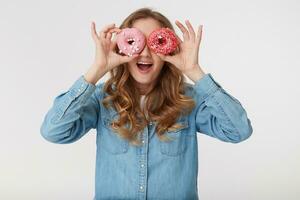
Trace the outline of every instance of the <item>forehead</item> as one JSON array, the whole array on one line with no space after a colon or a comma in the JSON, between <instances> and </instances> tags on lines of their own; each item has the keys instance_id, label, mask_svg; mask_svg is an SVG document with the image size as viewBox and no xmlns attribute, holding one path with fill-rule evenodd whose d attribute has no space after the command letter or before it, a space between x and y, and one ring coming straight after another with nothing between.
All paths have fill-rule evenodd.
<instances>
[{"instance_id":1,"label":"forehead","mask_svg":"<svg viewBox=\"0 0 300 200\"><path fill-rule=\"evenodd\" d=\"M142 18L144 19L139 19L134 22L132 26L133 27L137 28L142 32L144 33L147 38L148 36L152 31L156 29L161 28L161 27L160 23L156 20L152 18Z\"/></svg>"}]
</instances>

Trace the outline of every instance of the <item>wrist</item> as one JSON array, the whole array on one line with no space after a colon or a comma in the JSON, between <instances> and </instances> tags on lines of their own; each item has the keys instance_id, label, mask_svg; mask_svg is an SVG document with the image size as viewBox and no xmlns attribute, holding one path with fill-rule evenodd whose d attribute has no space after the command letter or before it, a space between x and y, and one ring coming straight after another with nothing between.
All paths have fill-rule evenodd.
<instances>
[{"instance_id":1,"label":"wrist","mask_svg":"<svg viewBox=\"0 0 300 200\"><path fill-rule=\"evenodd\" d=\"M99 81L98 80L102 78L106 73L104 69L104 68L98 66L93 64L94 65L91 65L89 69L84 75L86 81L92 84L97 85L95 84Z\"/></svg>"},{"instance_id":2,"label":"wrist","mask_svg":"<svg viewBox=\"0 0 300 200\"><path fill-rule=\"evenodd\" d=\"M186 74L188 78L192 80L194 82L195 82L201 79L205 74L205 73L202 69L199 64L196 64L194 67L184 72L184 74Z\"/></svg>"}]
</instances>

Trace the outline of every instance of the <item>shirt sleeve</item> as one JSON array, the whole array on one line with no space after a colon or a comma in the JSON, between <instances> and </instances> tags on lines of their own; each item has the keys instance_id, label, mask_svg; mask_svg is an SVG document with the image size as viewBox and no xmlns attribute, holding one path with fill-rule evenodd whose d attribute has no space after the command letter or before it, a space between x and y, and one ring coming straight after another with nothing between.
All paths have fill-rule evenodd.
<instances>
[{"instance_id":1,"label":"shirt sleeve","mask_svg":"<svg viewBox=\"0 0 300 200\"><path fill-rule=\"evenodd\" d=\"M210 73L206 73L200 80L196 81L193 87L195 92L196 98L196 130L199 132L221 140L226 142L237 143L249 138L253 131L250 119L248 119L246 111L238 100L223 89L220 84L216 82Z\"/></svg>"},{"instance_id":2,"label":"shirt sleeve","mask_svg":"<svg viewBox=\"0 0 300 200\"><path fill-rule=\"evenodd\" d=\"M48 111L45 116L41 125L40 130L41 135L47 140L53 143L65 144L75 142L88 132L92 128L96 128L97 122L100 115L100 106L98 102L100 97L99 93L100 93L99 87L86 81L83 75L81 75L66 92L64 92L55 97L52 107Z\"/></svg>"}]
</instances>

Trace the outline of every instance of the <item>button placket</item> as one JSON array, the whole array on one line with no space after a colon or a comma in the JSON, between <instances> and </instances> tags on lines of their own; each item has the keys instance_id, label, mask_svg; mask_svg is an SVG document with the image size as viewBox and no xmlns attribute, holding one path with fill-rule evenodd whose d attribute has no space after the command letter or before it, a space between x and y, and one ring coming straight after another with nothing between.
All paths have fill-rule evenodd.
<instances>
[{"instance_id":1,"label":"button placket","mask_svg":"<svg viewBox=\"0 0 300 200\"><path fill-rule=\"evenodd\" d=\"M146 193L147 175L147 147L148 149L147 140L147 131L146 131L141 134L141 141L143 144L139 149L139 186L138 191L140 192L139 194L139 198L142 199L147 198L145 197Z\"/></svg>"},{"instance_id":2,"label":"button placket","mask_svg":"<svg viewBox=\"0 0 300 200\"><path fill-rule=\"evenodd\" d=\"M140 162L140 168L139 172L140 171L139 175L140 177L139 190L140 192L144 192L145 191L146 177L147 179L146 175L146 171L143 157L145 156L142 156L142 158Z\"/></svg>"},{"instance_id":3,"label":"button placket","mask_svg":"<svg viewBox=\"0 0 300 200\"><path fill-rule=\"evenodd\" d=\"M150 121L148 127L148 142L150 138L151 138L154 133L155 135L155 130L153 130L155 126L155 122L154 121Z\"/></svg>"}]
</instances>

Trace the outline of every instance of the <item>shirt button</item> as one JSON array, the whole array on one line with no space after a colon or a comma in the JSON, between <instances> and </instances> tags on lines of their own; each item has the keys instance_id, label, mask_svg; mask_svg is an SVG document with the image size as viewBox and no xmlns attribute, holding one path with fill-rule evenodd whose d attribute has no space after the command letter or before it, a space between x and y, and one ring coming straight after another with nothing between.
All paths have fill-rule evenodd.
<instances>
[{"instance_id":1,"label":"shirt button","mask_svg":"<svg viewBox=\"0 0 300 200\"><path fill-rule=\"evenodd\" d=\"M143 190L143 186L140 186L140 190Z\"/></svg>"},{"instance_id":2,"label":"shirt button","mask_svg":"<svg viewBox=\"0 0 300 200\"><path fill-rule=\"evenodd\" d=\"M142 169L144 166L144 164L141 164Z\"/></svg>"},{"instance_id":3,"label":"shirt button","mask_svg":"<svg viewBox=\"0 0 300 200\"><path fill-rule=\"evenodd\" d=\"M142 143L145 143L144 139L143 141L142 139Z\"/></svg>"}]
</instances>

